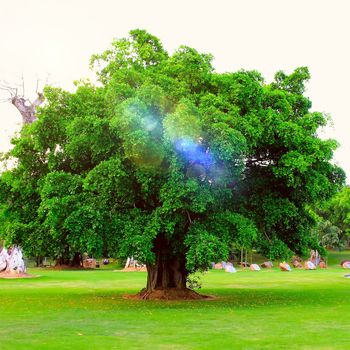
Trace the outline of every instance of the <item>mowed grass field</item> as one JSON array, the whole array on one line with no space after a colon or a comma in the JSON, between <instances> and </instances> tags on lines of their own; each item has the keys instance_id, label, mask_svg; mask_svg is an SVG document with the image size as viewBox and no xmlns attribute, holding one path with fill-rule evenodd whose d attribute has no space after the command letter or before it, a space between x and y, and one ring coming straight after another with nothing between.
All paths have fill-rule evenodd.
<instances>
[{"instance_id":1,"label":"mowed grass field","mask_svg":"<svg viewBox=\"0 0 350 350\"><path fill-rule=\"evenodd\" d=\"M42 269L31 269L30 273L41 276L34 279L0 280L0 350L35 349L184 349L350 349L350 279L344 278L345 274L350 272L340 268L339 261L350 257L349 251L341 254L332 254L329 260L330 266L327 270L282 272L275 268L258 272L240 271L234 274L211 270L203 276L201 293L217 296L213 301L140 301L123 299L123 295L135 293L145 285L146 272L122 272L105 269L92 271L58 271Z\"/></svg>"}]
</instances>

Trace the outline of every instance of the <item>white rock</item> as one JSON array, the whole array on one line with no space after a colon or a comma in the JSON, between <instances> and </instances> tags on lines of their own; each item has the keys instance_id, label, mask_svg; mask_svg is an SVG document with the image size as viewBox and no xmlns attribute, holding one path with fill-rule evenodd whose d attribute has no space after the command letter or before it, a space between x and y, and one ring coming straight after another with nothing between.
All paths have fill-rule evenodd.
<instances>
[{"instance_id":1,"label":"white rock","mask_svg":"<svg viewBox=\"0 0 350 350\"><path fill-rule=\"evenodd\" d=\"M225 270L226 272L233 273L237 272L237 271L232 264L230 265L227 264Z\"/></svg>"}]
</instances>

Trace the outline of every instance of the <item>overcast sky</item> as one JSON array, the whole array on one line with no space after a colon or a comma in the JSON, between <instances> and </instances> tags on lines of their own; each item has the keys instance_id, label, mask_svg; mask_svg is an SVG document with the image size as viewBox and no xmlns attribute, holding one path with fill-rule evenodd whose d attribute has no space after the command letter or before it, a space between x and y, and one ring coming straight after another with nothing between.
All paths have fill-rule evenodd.
<instances>
[{"instance_id":1,"label":"overcast sky","mask_svg":"<svg viewBox=\"0 0 350 350\"><path fill-rule=\"evenodd\" d=\"M37 78L67 89L73 89L73 80L91 76L88 67L90 55L105 50L113 39L126 36L131 29L139 28L147 30L162 40L165 48L171 53L182 44L194 47L201 52L211 53L215 56L214 65L218 72L252 69L260 71L267 81L271 81L275 72L281 69L288 73L298 66L308 66L312 76L307 92L313 103L313 110L330 113L334 125L325 131L325 137L335 138L340 144L334 160L350 175L350 139L348 135L349 117L348 102L350 98L350 49L349 45L350 27L350 0L344 0L190 0L124 0L15 0L0 0L0 80L19 83L23 74L28 97L34 97ZM10 103L0 103L0 152L9 148L11 135L20 127L21 117ZM6 97L1 91L0 97Z\"/></svg>"}]
</instances>

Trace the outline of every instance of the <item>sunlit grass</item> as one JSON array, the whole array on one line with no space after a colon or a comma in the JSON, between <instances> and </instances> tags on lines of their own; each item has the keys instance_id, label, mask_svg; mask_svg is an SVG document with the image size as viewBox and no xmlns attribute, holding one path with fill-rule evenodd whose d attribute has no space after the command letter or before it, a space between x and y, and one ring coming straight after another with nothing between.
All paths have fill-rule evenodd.
<instances>
[{"instance_id":1,"label":"sunlit grass","mask_svg":"<svg viewBox=\"0 0 350 350\"><path fill-rule=\"evenodd\" d=\"M215 295L217 299L209 301L179 301L173 302L124 300L123 295L127 293L136 293L145 285L146 272L115 272L111 270L81 271L56 271L34 268L30 272L41 277L23 280L0 280L0 349L198 349L348 349L350 342L350 279L343 278L346 271L340 268L338 259L350 258L350 254L346 252L328 259L334 264L329 269L316 271L294 270L289 273L275 269L252 272L248 270L230 274L220 271L211 271L203 276L201 293Z\"/></svg>"}]
</instances>

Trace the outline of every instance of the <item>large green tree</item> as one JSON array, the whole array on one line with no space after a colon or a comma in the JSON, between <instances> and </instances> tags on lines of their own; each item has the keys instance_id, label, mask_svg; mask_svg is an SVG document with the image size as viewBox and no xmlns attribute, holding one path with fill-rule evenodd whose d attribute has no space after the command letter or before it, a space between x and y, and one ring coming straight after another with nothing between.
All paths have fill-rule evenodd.
<instances>
[{"instance_id":1,"label":"large green tree","mask_svg":"<svg viewBox=\"0 0 350 350\"><path fill-rule=\"evenodd\" d=\"M283 257L292 252L302 254L318 245L309 231L315 223L305 206L330 197L344 181L344 172L330 162L337 142L330 140L321 140L317 135L318 128L327 124L325 114L310 111L311 102L304 94L305 84L310 77L307 67L297 68L290 76L278 71L273 82L268 85L257 71L243 71L221 74L214 72L211 55L198 53L194 48L182 46L170 56L157 38L142 30L132 30L128 38L114 41L109 49L92 57L90 66L96 71L100 83L96 86L84 81L78 82L75 94L48 87L45 91L46 105L39 110L37 122L23 128L21 135L13 140L14 147L9 156L17 158L17 166L2 175L0 186L3 235L9 240L22 244L26 251L35 254L34 247L39 246L42 254L49 254L65 261L84 251L97 255L133 256L147 264L148 276L146 289L140 295L149 298L154 290L186 290L186 281L190 273L208 268L210 262L227 258L233 243L240 247L255 247L271 258Z\"/></svg>"}]
</instances>

